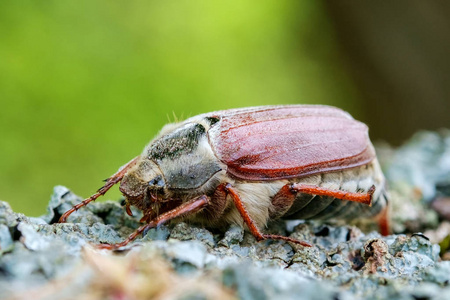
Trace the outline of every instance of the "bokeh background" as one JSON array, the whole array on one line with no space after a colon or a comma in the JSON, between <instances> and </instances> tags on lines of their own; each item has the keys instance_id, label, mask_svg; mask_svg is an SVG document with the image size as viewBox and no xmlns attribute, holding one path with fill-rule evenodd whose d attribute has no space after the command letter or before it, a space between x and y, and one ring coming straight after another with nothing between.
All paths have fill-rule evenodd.
<instances>
[{"instance_id":1,"label":"bokeh background","mask_svg":"<svg viewBox=\"0 0 450 300\"><path fill-rule=\"evenodd\" d=\"M6 0L0 2L0 199L10 202L14 210L31 215L43 214L54 185L66 185L79 195L89 196L119 167L138 154L165 123L213 110L256 105L305 103L335 105L347 110L358 119L369 124L372 138L398 145L417 130L449 127L450 101L450 61L448 57L450 46L450 5L444 1L376 1L232 1L221 2L201 0L197 1L72 1L50 0L46 1ZM116 189L105 198L118 199L121 195Z\"/></svg>"}]
</instances>

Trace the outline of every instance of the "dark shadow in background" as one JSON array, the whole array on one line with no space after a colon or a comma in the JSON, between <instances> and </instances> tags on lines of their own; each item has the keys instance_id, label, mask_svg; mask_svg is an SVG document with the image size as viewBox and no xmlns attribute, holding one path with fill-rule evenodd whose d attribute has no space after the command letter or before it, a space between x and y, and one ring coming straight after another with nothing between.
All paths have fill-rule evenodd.
<instances>
[{"instance_id":1,"label":"dark shadow in background","mask_svg":"<svg viewBox=\"0 0 450 300\"><path fill-rule=\"evenodd\" d=\"M393 144L399 144L420 129L438 129L442 127L450 127L450 1L427 1L415 0L413 1L325 1L325 5L335 29L344 54L348 62L353 76L361 91L364 105L366 120L370 127L372 139L383 139Z\"/></svg>"}]
</instances>

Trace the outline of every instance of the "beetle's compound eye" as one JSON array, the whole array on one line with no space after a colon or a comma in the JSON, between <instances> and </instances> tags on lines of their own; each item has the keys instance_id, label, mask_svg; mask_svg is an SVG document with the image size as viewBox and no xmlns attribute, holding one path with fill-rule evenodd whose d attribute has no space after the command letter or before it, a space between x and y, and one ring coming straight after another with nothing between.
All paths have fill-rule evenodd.
<instances>
[{"instance_id":1,"label":"beetle's compound eye","mask_svg":"<svg viewBox=\"0 0 450 300\"><path fill-rule=\"evenodd\" d=\"M161 175L158 175L158 176L149 181L148 184L150 186L155 186L159 188L163 188L165 185L164 179L163 179Z\"/></svg>"}]
</instances>

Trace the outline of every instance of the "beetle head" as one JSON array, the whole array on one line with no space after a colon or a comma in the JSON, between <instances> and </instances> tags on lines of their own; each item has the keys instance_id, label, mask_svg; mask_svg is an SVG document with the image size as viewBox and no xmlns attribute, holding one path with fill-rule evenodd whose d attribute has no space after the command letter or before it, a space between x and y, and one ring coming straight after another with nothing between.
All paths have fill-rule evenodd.
<instances>
[{"instance_id":1,"label":"beetle head","mask_svg":"<svg viewBox=\"0 0 450 300\"><path fill-rule=\"evenodd\" d=\"M152 161L147 159L144 159L136 164L136 166L129 170L123 178L120 185L120 190L126 198L126 203L129 205L133 205L142 210L146 210L152 207L152 205L158 202L163 202L166 198L166 184L163 176L157 164Z\"/></svg>"}]
</instances>

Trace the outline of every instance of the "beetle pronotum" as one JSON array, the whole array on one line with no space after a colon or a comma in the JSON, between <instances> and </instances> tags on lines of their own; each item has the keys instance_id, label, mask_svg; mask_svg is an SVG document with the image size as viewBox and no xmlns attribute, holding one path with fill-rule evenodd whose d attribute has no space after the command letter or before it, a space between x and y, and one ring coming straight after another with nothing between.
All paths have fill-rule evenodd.
<instances>
[{"instance_id":1,"label":"beetle pronotum","mask_svg":"<svg viewBox=\"0 0 450 300\"><path fill-rule=\"evenodd\" d=\"M119 169L98 192L63 214L59 222L65 222L70 214L106 193L114 185L120 182L120 190L125 197L126 212L131 215L130 204L144 211L141 222L146 222L122 243L111 245L104 244L102 248L113 249L124 246L148 229L180 217L209 226L218 227L233 223L247 227L257 240L270 239L280 239L311 247L309 243L282 236L263 234L260 229L264 227L269 219L283 218L298 219L349 219L379 215L382 234L387 234L388 228L386 214L387 200L384 187L385 181L368 135L368 129L366 125L353 119L348 113L334 107L310 105L252 107L213 112L196 116L179 123L166 125L141 154Z\"/></svg>"}]
</instances>

